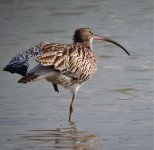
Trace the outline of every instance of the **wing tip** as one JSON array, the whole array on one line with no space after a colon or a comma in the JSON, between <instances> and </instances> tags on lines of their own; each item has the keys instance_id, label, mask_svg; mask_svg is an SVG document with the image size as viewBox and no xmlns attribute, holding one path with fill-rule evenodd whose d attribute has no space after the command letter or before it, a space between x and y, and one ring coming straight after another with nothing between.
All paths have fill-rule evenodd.
<instances>
[{"instance_id":1,"label":"wing tip","mask_svg":"<svg viewBox=\"0 0 154 150\"><path fill-rule=\"evenodd\" d=\"M20 64L10 64L6 65L3 69L3 71L6 71L11 73L14 74L14 73L22 75L22 76L26 75L28 68L28 66L23 64L22 65Z\"/></svg>"}]
</instances>

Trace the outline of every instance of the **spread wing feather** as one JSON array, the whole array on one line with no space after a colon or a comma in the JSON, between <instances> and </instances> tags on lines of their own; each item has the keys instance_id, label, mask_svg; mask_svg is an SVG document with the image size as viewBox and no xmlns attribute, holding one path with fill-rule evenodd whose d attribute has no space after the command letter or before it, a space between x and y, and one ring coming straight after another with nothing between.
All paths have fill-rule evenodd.
<instances>
[{"instance_id":1,"label":"spread wing feather","mask_svg":"<svg viewBox=\"0 0 154 150\"><path fill-rule=\"evenodd\" d=\"M56 70L73 78L78 80L82 80L82 81L86 80L92 76L96 70L96 62L94 54L88 46L83 44L63 44L47 42L41 42L35 46L22 52L18 54L14 57L11 60L8 65L5 66L4 71L8 71L12 73L16 73L21 75L23 76L27 74L29 63L28 63L30 58L34 57L38 63L39 62L42 66L50 66Z\"/></svg>"},{"instance_id":2,"label":"spread wing feather","mask_svg":"<svg viewBox=\"0 0 154 150\"><path fill-rule=\"evenodd\" d=\"M70 76L78 80L82 80L82 81L86 80L91 77L91 76L95 71L96 67L94 66L96 65L95 60L96 62L93 52L88 54L89 50L88 47L82 45L76 44L67 44L69 45L63 44L55 44L57 45L49 44L45 44L42 48L41 50L45 52L43 54L36 57L36 61L40 63L44 66L50 66L54 68L54 69Z\"/></svg>"}]
</instances>

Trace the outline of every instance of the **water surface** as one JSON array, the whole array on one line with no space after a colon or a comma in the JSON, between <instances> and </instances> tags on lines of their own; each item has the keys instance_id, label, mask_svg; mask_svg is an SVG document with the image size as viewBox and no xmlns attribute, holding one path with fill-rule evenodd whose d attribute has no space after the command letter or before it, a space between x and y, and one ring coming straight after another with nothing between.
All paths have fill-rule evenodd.
<instances>
[{"instance_id":1,"label":"water surface","mask_svg":"<svg viewBox=\"0 0 154 150\"><path fill-rule=\"evenodd\" d=\"M153 147L153 106L152 100L153 96L153 40L152 14L153 6L151 0L119 0L115 1L111 0L96 0L74 1L70 0L60 1L55 0L33 1L28 0L24 1L20 0L0 0L0 20L1 24L0 31L0 91L0 149L5 150L70 150L74 149L82 150L151 150ZM98 35L105 35L121 43L132 55L129 57L117 47L108 43L96 41L92 44L98 60L98 70L95 76L84 85L79 91L77 101L77 107L73 117L74 125L69 125L67 120L68 118L68 111L71 97L69 91L60 88L60 93L55 93L50 83L44 81L40 81L33 84L25 85L17 84L20 75L12 75L1 70L16 53L42 41L51 41L67 43L71 43L74 30L79 27L90 27Z\"/></svg>"}]
</instances>

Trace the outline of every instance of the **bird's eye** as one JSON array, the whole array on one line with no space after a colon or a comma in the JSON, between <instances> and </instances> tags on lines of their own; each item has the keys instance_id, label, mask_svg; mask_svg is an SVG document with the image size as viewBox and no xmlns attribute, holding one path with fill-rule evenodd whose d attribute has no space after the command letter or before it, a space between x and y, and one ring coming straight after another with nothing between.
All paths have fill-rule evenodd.
<instances>
[{"instance_id":1,"label":"bird's eye","mask_svg":"<svg viewBox=\"0 0 154 150\"><path fill-rule=\"evenodd\" d=\"M91 30L88 31L90 32L88 33L93 34Z\"/></svg>"}]
</instances>

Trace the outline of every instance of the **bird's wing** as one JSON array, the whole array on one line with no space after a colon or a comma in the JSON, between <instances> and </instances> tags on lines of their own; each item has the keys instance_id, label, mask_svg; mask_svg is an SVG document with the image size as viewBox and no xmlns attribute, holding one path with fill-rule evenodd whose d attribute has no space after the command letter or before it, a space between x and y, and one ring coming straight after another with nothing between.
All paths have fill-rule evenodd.
<instances>
[{"instance_id":1,"label":"bird's wing","mask_svg":"<svg viewBox=\"0 0 154 150\"><path fill-rule=\"evenodd\" d=\"M11 73L15 73L19 74L23 76L26 75L29 67L29 60L30 58L34 58L43 54L47 52L48 48L46 48L46 45L51 44L52 44L53 49L55 45L57 45L56 43L46 42L40 42L40 43L21 52L14 56L10 61L4 68L3 71L7 71Z\"/></svg>"},{"instance_id":2,"label":"bird's wing","mask_svg":"<svg viewBox=\"0 0 154 150\"><path fill-rule=\"evenodd\" d=\"M78 78L77 77L75 73L76 72L72 72L70 66L71 57L72 57L77 53L74 50L73 44L57 44L51 43L47 43L43 45L40 50L43 51L43 54L36 57L36 61L40 63L44 66L50 66L54 69L60 72L68 75L74 78Z\"/></svg>"},{"instance_id":3,"label":"bird's wing","mask_svg":"<svg viewBox=\"0 0 154 150\"><path fill-rule=\"evenodd\" d=\"M28 63L30 58L34 57L38 63L39 62L42 66L51 66L53 70L54 69L75 79L84 81L88 79L94 72L95 68L95 58L93 55L93 53L89 53L89 48L81 44L63 44L47 42L41 42L35 46L28 49L18 54L14 57L11 60L8 65L5 66L3 70L6 71L19 74L23 76L27 74L29 63Z\"/></svg>"},{"instance_id":4,"label":"bird's wing","mask_svg":"<svg viewBox=\"0 0 154 150\"><path fill-rule=\"evenodd\" d=\"M61 70L67 67L63 65L67 64L66 63L68 59L68 53L67 55L68 49L72 48L71 47L71 44L66 44L50 43L46 43L40 47L40 51L44 52L40 55L36 56L36 61L41 63L41 65L46 66L51 66L55 67L56 70L63 71Z\"/></svg>"},{"instance_id":5,"label":"bird's wing","mask_svg":"<svg viewBox=\"0 0 154 150\"><path fill-rule=\"evenodd\" d=\"M66 74L78 80L87 80L90 76L91 74L86 73L89 71L89 73L93 71L93 61L90 56L90 55L87 54L88 50L89 49L80 45L72 44L53 44L47 43L49 44L45 44L41 49L44 53L43 54L36 57L36 61L40 63L44 66L51 66L56 70L64 74ZM91 65L86 65L89 63L91 63Z\"/></svg>"}]
</instances>

